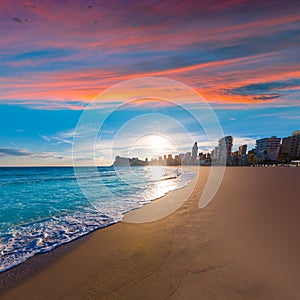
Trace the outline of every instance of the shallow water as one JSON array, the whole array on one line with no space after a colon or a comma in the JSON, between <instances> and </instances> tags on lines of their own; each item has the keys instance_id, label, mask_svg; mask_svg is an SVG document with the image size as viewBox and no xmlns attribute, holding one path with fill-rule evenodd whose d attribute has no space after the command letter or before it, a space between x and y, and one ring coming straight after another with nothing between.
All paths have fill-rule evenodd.
<instances>
[{"instance_id":1,"label":"shallow water","mask_svg":"<svg viewBox=\"0 0 300 300\"><path fill-rule=\"evenodd\" d=\"M75 239L90 232L117 222L121 220L124 213L160 197L172 190L181 188L189 183L193 177L193 173L176 168L155 166L157 167L100 167L96 168L83 167L76 170L76 177L72 167L44 167L0 168L0 273L22 262L35 254L49 251L62 244Z\"/></svg>"}]
</instances>

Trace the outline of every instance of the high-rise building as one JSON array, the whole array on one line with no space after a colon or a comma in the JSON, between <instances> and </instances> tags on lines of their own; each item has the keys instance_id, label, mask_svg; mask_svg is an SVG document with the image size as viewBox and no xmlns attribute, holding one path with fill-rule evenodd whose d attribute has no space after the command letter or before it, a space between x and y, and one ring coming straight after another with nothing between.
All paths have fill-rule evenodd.
<instances>
[{"instance_id":1,"label":"high-rise building","mask_svg":"<svg viewBox=\"0 0 300 300\"><path fill-rule=\"evenodd\" d=\"M290 148L290 158L292 159L296 159L300 158L300 130L297 130L292 133L292 136Z\"/></svg>"},{"instance_id":2,"label":"high-rise building","mask_svg":"<svg viewBox=\"0 0 300 300\"><path fill-rule=\"evenodd\" d=\"M195 160L197 159L198 151L198 149L197 142L195 142L192 149L192 159Z\"/></svg>"},{"instance_id":3,"label":"high-rise building","mask_svg":"<svg viewBox=\"0 0 300 300\"><path fill-rule=\"evenodd\" d=\"M218 152L217 159L219 164L224 165L229 165L230 163L230 158L232 150L233 139L232 136L226 136L218 140Z\"/></svg>"},{"instance_id":4,"label":"high-rise building","mask_svg":"<svg viewBox=\"0 0 300 300\"><path fill-rule=\"evenodd\" d=\"M191 158L191 152L186 152L184 157L186 160L190 160Z\"/></svg>"},{"instance_id":5,"label":"high-rise building","mask_svg":"<svg viewBox=\"0 0 300 300\"><path fill-rule=\"evenodd\" d=\"M216 161L218 156L218 147L216 147L212 150L211 155L212 160Z\"/></svg>"},{"instance_id":6,"label":"high-rise building","mask_svg":"<svg viewBox=\"0 0 300 300\"><path fill-rule=\"evenodd\" d=\"M280 146L280 151L279 155L278 160L282 162L288 162L290 159L290 152L291 148L292 136L290 136L282 139L282 142Z\"/></svg>"},{"instance_id":7,"label":"high-rise building","mask_svg":"<svg viewBox=\"0 0 300 300\"><path fill-rule=\"evenodd\" d=\"M189 165L191 161L191 152L186 152L184 155L184 156L181 161L182 161L182 164L185 165Z\"/></svg>"},{"instance_id":8,"label":"high-rise building","mask_svg":"<svg viewBox=\"0 0 300 300\"><path fill-rule=\"evenodd\" d=\"M168 154L167 159L167 165L174 165L174 160L172 154Z\"/></svg>"},{"instance_id":9,"label":"high-rise building","mask_svg":"<svg viewBox=\"0 0 300 300\"><path fill-rule=\"evenodd\" d=\"M298 130L293 132L291 136L286 137L282 139L282 143L281 144L279 157L278 159L283 162L288 162L293 159L297 159L300 158L300 130Z\"/></svg>"},{"instance_id":10,"label":"high-rise building","mask_svg":"<svg viewBox=\"0 0 300 300\"><path fill-rule=\"evenodd\" d=\"M179 155L175 155L174 162L175 165L180 165L181 163L181 161Z\"/></svg>"},{"instance_id":11,"label":"high-rise building","mask_svg":"<svg viewBox=\"0 0 300 300\"><path fill-rule=\"evenodd\" d=\"M256 147L255 151L256 161L259 162L271 161L275 161L277 160L279 155L281 138L275 137L277 136L273 136L269 138L265 138L257 140L256 141Z\"/></svg>"},{"instance_id":12,"label":"high-rise building","mask_svg":"<svg viewBox=\"0 0 300 300\"><path fill-rule=\"evenodd\" d=\"M254 164L255 160L255 149L251 149L253 150L249 150L247 156L247 165L249 165L249 166Z\"/></svg>"},{"instance_id":13,"label":"high-rise building","mask_svg":"<svg viewBox=\"0 0 300 300\"><path fill-rule=\"evenodd\" d=\"M180 153L179 155L179 159L182 161L184 159L185 155L184 153Z\"/></svg>"},{"instance_id":14,"label":"high-rise building","mask_svg":"<svg viewBox=\"0 0 300 300\"><path fill-rule=\"evenodd\" d=\"M247 145L245 144L240 146L239 147L238 154L239 156L244 155L246 155L247 151Z\"/></svg>"},{"instance_id":15,"label":"high-rise building","mask_svg":"<svg viewBox=\"0 0 300 300\"><path fill-rule=\"evenodd\" d=\"M203 158L203 154L204 156L203 152L200 152L198 155L199 160L202 160Z\"/></svg>"}]
</instances>

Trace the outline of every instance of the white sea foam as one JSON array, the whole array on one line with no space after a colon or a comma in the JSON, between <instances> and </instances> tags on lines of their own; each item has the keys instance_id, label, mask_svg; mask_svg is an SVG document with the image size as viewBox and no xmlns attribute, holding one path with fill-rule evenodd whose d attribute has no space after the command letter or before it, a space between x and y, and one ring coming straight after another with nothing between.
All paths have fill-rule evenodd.
<instances>
[{"instance_id":1,"label":"white sea foam","mask_svg":"<svg viewBox=\"0 0 300 300\"><path fill-rule=\"evenodd\" d=\"M2 191L0 204L5 207L4 213L12 213L13 221L5 215L7 220L0 223L0 273L17 265L36 254L47 252L62 244L72 241L97 229L102 228L122 220L122 216L128 211L138 208L144 204L161 197L172 190L182 188L190 182L195 174L174 168L164 168L164 172L158 177L151 176L149 168L138 168L136 169L121 169L116 171L109 169L100 170L100 175L105 178L103 185L112 189L112 194L99 193L99 187L93 185L94 179L88 176L88 169L86 176L86 184L91 186L92 190L96 188L98 192L94 191L95 196L93 205L83 200L75 180L74 176L66 174L57 175L58 169L48 171L43 178L39 173L32 175L33 171L31 168L30 184L26 180L27 176L18 176L9 175L6 182L2 176L2 183L8 188ZM21 187L18 194L15 186L9 197L18 197L5 202L5 196L9 190L9 186L17 184ZM22 194L22 190L28 191L30 186L36 193ZM37 209L36 214L28 215L32 207ZM30 201L22 198L32 196ZM10 205L14 205L15 213L11 209ZM47 212L47 218L40 217ZM15 182L11 177L17 178ZM28 207L28 212L23 208ZM110 195L116 195L113 199ZM51 210L52 206L56 208ZM47 192L43 191L48 188Z\"/></svg>"}]
</instances>

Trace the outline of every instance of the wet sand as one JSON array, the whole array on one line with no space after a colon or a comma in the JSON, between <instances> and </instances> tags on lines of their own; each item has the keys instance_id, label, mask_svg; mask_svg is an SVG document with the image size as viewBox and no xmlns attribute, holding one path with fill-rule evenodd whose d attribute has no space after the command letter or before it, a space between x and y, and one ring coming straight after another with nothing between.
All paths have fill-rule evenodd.
<instances>
[{"instance_id":1,"label":"wet sand","mask_svg":"<svg viewBox=\"0 0 300 300\"><path fill-rule=\"evenodd\" d=\"M0 299L198 299L300 299L300 211L299 190L300 168L238 168L227 168L221 187L211 203L203 209L198 209L198 203L207 179L210 167L200 168L200 175L190 196L173 214L153 222L136 224L123 222L94 232L86 237L61 247L45 255L39 255L10 271L0 274L1 289ZM168 202L184 196L183 190L168 194ZM159 210L159 205L153 203L148 206L148 211ZM148 215L144 208L133 213Z\"/></svg>"}]
</instances>

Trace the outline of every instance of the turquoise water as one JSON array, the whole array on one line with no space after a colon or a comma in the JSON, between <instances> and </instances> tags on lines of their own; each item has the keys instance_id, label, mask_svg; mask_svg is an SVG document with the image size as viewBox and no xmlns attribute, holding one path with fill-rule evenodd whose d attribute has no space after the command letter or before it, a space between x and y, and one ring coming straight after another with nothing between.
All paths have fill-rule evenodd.
<instances>
[{"instance_id":1,"label":"turquoise water","mask_svg":"<svg viewBox=\"0 0 300 300\"><path fill-rule=\"evenodd\" d=\"M35 254L49 251L62 244L73 240L92 231L120 221L125 212L127 212L164 195L170 191L185 186L194 175L190 172L183 171L179 168L159 167L125 167L121 168L105 167L97 167L97 175L92 168L82 167L76 173L76 177L72 167L18 167L14 168L0 168L0 273L22 262Z\"/></svg>"}]
</instances>

